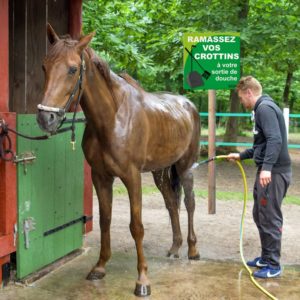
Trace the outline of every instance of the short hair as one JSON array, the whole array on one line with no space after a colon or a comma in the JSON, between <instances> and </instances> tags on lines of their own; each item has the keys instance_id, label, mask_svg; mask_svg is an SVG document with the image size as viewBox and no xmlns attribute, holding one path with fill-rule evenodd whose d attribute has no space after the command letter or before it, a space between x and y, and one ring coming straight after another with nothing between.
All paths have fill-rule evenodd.
<instances>
[{"instance_id":1,"label":"short hair","mask_svg":"<svg viewBox=\"0 0 300 300\"><path fill-rule=\"evenodd\" d=\"M237 85L236 89L237 93L239 91L244 91L248 89L251 89L255 96L256 95L260 95L262 92L262 87L260 83L257 79L252 76L243 76L245 77L241 77Z\"/></svg>"}]
</instances>

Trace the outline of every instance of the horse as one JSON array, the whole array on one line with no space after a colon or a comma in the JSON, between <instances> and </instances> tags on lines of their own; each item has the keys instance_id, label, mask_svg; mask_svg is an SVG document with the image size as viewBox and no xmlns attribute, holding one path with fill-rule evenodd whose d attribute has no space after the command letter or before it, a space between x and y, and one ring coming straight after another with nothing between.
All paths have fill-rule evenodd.
<instances>
[{"instance_id":1,"label":"horse","mask_svg":"<svg viewBox=\"0 0 300 300\"><path fill-rule=\"evenodd\" d=\"M199 152L200 125L199 114L193 103L183 96L169 93L148 93L133 78L126 74L115 74L104 60L98 57L92 49L88 46L95 33L87 34L76 40L66 36L59 37L49 23L46 30L49 41L49 51L43 62L43 68L45 75L45 83L42 101L38 106L37 121L42 130L52 134L56 132L64 120L65 113L77 97L86 118L86 125L82 141L82 149L87 162L91 167L92 180L98 197L100 214L101 243L99 260L87 276L87 280L100 280L106 275L105 266L111 256L110 227L111 223L114 178L119 177L127 189L130 202L130 231L136 245L138 278L135 287L134 294L138 296L147 296L151 294L150 282L147 275L147 264L143 251L143 239L141 173L152 172L155 183L162 195L169 213L173 235L172 245L167 255L173 257L179 257L179 249L182 244L182 237L179 219L179 206L181 191L184 190L184 201L188 216L188 259L200 259L196 244L197 240L194 230L193 221L195 206L192 166L197 160Z\"/></svg>"}]
</instances>

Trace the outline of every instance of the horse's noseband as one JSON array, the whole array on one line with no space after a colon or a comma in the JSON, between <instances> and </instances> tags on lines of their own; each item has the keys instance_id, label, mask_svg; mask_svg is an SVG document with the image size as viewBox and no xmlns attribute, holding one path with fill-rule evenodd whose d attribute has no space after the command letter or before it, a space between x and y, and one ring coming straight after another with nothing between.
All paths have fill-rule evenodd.
<instances>
[{"instance_id":1,"label":"horse's noseband","mask_svg":"<svg viewBox=\"0 0 300 300\"><path fill-rule=\"evenodd\" d=\"M40 104L38 104L37 107L39 111L54 112L58 114L60 116L65 115L66 110L63 108L59 108L47 106Z\"/></svg>"}]
</instances>

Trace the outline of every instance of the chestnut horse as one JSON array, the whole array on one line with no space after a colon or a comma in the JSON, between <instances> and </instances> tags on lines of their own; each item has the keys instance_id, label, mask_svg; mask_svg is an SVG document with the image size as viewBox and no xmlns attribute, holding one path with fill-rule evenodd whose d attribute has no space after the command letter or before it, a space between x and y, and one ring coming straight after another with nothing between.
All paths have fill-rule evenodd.
<instances>
[{"instance_id":1,"label":"chestnut horse","mask_svg":"<svg viewBox=\"0 0 300 300\"><path fill-rule=\"evenodd\" d=\"M82 95L80 104L85 115L87 123L82 142L82 146L85 157L91 167L93 183L99 200L101 236L101 247L99 260L86 278L92 280L102 279L105 275L105 266L111 255L110 230L112 207L112 188L114 177L119 177L127 188L130 201L130 231L136 245L138 278L136 283L135 294L139 296L146 296L150 294L150 284L147 274L147 265L143 251L143 239L141 173L151 171L156 185L162 194L171 219L173 235L173 243L167 255L177 257L182 241L182 237L179 220L178 194L183 186L184 200L188 215L188 259L199 259L199 254L196 248L196 238L193 226L193 218L195 205L191 167L198 157L200 130L199 115L194 105L186 97L164 93L149 93L144 90L128 75L119 76L112 72L104 61L95 55L88 45L94 34L85 35L77 41L67 37L59 37L48 23L47 32L51 46L43 64L45 75L45 86L42 102L38 106L37 122L45 132L55 133L63 121L65 112L76 97Z\"/></svg>"}]
</instances>

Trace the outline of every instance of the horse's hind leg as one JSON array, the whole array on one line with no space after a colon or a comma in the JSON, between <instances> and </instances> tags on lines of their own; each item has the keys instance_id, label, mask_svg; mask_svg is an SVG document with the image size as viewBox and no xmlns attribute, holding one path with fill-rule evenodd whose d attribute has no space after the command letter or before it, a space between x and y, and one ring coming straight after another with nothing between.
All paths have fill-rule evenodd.
<instances>
[{"instance_id":1,"label":"horse's hind leg","mask_svg":"<svg viewBox=\"0 0 300 300\"><path fill-rule=\"evenodd\" d=\"M100 256L98 261L96 265L87 276L87 280L95 280L102 279L105 275L105 267L106 263L111 256L110 233L110 229L112 208L112 190L113 178L101 176L92 170L92 175L93 183L97 193L99 203L100 217L101 239L101 245Z\"/></svg>"},{"instance_id":2,"label":"horse's hind leg","mask_svg":"<svg viewBox=\"0 0 300 300\"><path fill-rule=\"evenodd\" d=\"M195 202L195 198L193 188L193 176L192 171L189 169L179 173L180 180L184 190L184 201L188 215L188 235L187 239L188 245L188 255L189 259L200 259L200 256L198 251L196 247L197 239L194 230L194 220Z\"/></svg>"},{"instance_id":3,"label":"horse's hind leg","mask_svg":"<svg viewBox=\"0 0 300 300\"><path fill-rule=\"evenodd\" d=\"M180 227L179 216L179 209L178 205L177 196L172 187L169 172L170 168L165 168L165 169L157 171L152 172L155 183L158 188L162 194L165 202L166 208L168 209L171 221L172 227L173 237L173 241L172 246L168 252L167 256L169 257L172 256L178 258L179 256L178 251L182 244L182 236Z\"/></svg>"}]
</instances>

